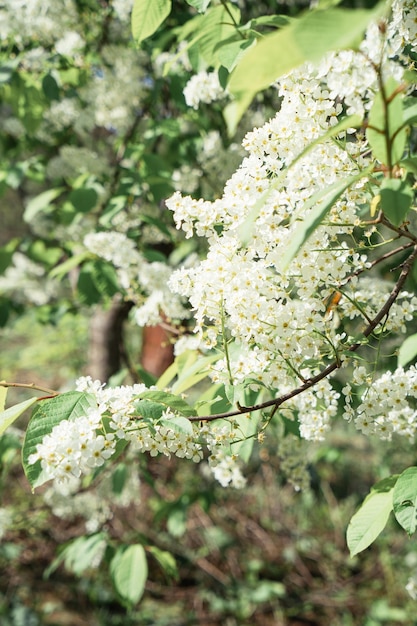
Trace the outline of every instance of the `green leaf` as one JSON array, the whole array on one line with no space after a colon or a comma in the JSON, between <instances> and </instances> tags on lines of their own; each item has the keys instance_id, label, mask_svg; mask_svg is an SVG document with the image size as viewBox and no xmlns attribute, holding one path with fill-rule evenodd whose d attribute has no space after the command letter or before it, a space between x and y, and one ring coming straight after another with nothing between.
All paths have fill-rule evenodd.
<instances>
[{"instance_id":1,"label":"green leaf","mask_svg":"<svg viewBox=\"0 0 417 626\"><path fill-rule=\"evenodd\" d=\"M318 226L345 190L360 179L364 177L364 171L358 174L335 182L327 188L321 190L313 195L304 205L302 211L304 213L312 209L293 232L290 243L282 255L282 269L287 268L290 263Z\"/></svg>"},{"instance_id":2,"label":"green leaf","mask_svg":"<svg viewBox=\"0 0 417 626\"><path fill-rule=\"evenodd\" d=\"M417 357L417 334L413 334L405 339L399 350L398 355L398 366L403 367Z\"/></svg>"},{"instance_id":3,"label":"green leaf","mask_svg":"<svg viewBox=\"0 0 417 626\"><path fill-rule=\"evenodd\" d=\"M59 188L50 189L38 195L27 203L23 216L23 218L28 224L35 218L38 213L43 212L50 213L53 209L52 201L59 197L65 189L61 187Z\"/></svg>"},{"instance_id":4,"label":"green leaf","mask_svg":"<svg viewBox=\"0 0 417 626\"><path fill-rule=\"evenodd\" d=\"M376 9L369 11L359 9L351 10L335 8L325 10L315 10L308 12L279 31L265 36L255 47L249 50L232 74L229 84L229 91L238 99L249 96L249 102L257 92L268 87L281 76L305 62L318 62L329 51L357 47L369 22L381 13L381 5Z\"/></svg>"},{"instance_id":5,"label":"green leaf","mask_svg":"<svg viewBox=\"0 0 417 626\"><path fill-rule=\"evenodd\" d=\"M61 279L73 269L81 265L85 260L91 256L89 252L86 251L71 257L62 263L52 269L49 273L49 278L56 278Z\"/></svg>"},{"instance_id":6,"label":"green leaf","mask_svg":"<svg viewBox=\"0 0 417 626\"><path fill-rule=\"evenodd\" d=\"M107 541L107 537L105 533L101 532L88 536L81 536L70 542L53 561L47 569L44 575L48 578L60 565L64 563L67 570L79 576L83 574L85 570L91 567L97 567L97 558L102 556L104 546Z\"/></svg>"},{"instance_id":7,"label":"green leaf","mask_svg":"<svg viewBox=\"0 0 417 626\"><path fill-rule=\"evenodd\" d=\"M143 594L148 574L147 564L145 551L142 545L138 544L134 544L127 547L123 547L118 549L110 564L110 573L114 586L121 598L130 605L134 605L138 603Z\"/></svg>"},{"instance_id":8,"label":"green leaf","mask_svg":"<svg viewBox=\"0 0 417 626\"><path fill-rule=\"evenodd\" d=\"M190 54L194 48L198 56L203 58L207 65L217 68L220 63L218 55L218 49L220 44L225 41L234 36L236 32L236 28L232 21L231 15L237 24L240 20L240 10L233 4L227 3L227 9L224 5L220 5L210 8L200 19L197 29L193 32L194 37L190 44Z\"/></svg>"},{"instance_id":9,"label":"green leaf","mask_svg":"<svg viewBox=\"0 0 417 626\"><path fill-rule=\"evenodd\" d=\"M409 172L417 176L417 158L415 157L410 157L400 161L400 166L404 168Z\"/></svg>"},{"instance_id":10,"label":"green leaf","mask_svg":"<svg viewBox=\"0 0 417 626\"><path fill-rule=\"evenodd\" d=\"M195 361L193 358L193 360L187 364L187 367L183 367L178 374L177 380L172 387L172 391L176 394L180 394L189 389L208 376L210 370L209 365L220 359L218 354L213 354L205 357L201 357L194 352Z\"/></svg>"},{"instance_id":11,"label":"green leaf","mask_svg":"<svg viewBox=\"0 0 417 626\"><path fill-rule=\"evenodd\" d=\"M135 409L141 417L152 420L158 420L162 415L162 414L165 409L164 405L159 403L146 400L141 400L135 403Z\"/></svg>"},{"instance_id":12,"label":"green leaf","mask_svg":"<svg viewBox=\"0 0 417 626\"><path fill-rule=\"evenodd\" d=\"M17 418L21 415L37 401L38 397L33 397L16 405L9 407L7 410L0 412L0 436L4 433L9 426L15 422ZM1 404L3 404L5 399L5 391L8 392L4 387L0 387L0 394Z\"/></svg>"},{"instance_id":13,"label":"green leaf","mask_svg":"<svg viewBox=\"0 0 417 626\"><path fill-rule=\"evenodd\" d=\"M151 400L162 405L166 408L170 408L175 411L177 411L183 415L188 416L194 415L194 409L184 400L180 397L171 393L163 391L155 390L150 390L144 392L140 394L140 399L146 399Z\"/></svg>"},{"instance_id":14,"label":"green leaf","mask_svg":"<svg viewBox=\"0 0 417 626\"><path fill-rule=\"evenodd\" d=\"M413 191L406 181L400 179L384 178L380 191L380 206L385 216L396 226L400 226L404 221L411 207L413 199Z\"/></svg>"},{"instance_id":15,"label":"green leaf","mask_svg":"<svg viewBox=\"0 0 417 626\"><path fill-rule=\"evenodd\" d=\"M128 469L126 464L121 462L115 468L112 473L112 493L119 495L122 493L126 483L128 475Z\"/></svg>"},{"instance_id":16,"label":"green leaf","mask_svg":"<svg viewBox=\"0 0 417 626\"><path fill-rule=\"evenodd\" d=\"M367 548L379 535L385 527L393 507L393 493L395 484L397 480L397 476L392 476L375 484L359 509L352 518L347 529L347 543L352 557Z\"/></svg>"},{"instance_id":17,"label":"green leaf","mask_svg":"<svg viewBox=\"0 0 417 626\"><path fill-rule=\"evenodd\" d=\"M50 74L46 74L42 80L42 88L44 93L48 100L52 101L55 100L59 100L60 92L59 87L54 77Z\"/></svg>"},{"instance_id":18,"label":"green leaf","mask_svg":"<svg viewBox=\"0 0 417 626\"><path fill-rule=\"evenodd\" d=\"M366 135L372 149L374 156L383 164L392 166L397 163L403 155L405 146L407 139L407 132L403 122L403 94L399 91L396 95L399 85L393 78L389 78L384 86L384 98L381 91L376 95L369 115L368 126L366 131ZM389 101L387 105L385 101Z\"/></svg>"},{"instance_id":19,"label":"green leaf","mask_svg":"<svg viewBox=\"0 0 417 626\"><path fill-rule=\"evenodd\" d=\"M12 261L13 255L18 246L19 242L17 239L12 239L4 246L0 248L0 274L3 274Z\"/></svg>"},{"instance_id":20,"label":"green leaf","mask_svg":"<svg viewBox=\"0 0 417 626\"><path fill-rule=\"evenodd\" d=\"M193 429L192 424L186 417L180 416L176 416L168 419L160 419L159 424L173 430L173 431L181 433L187 435L193 435Z\"/></svg>"},{"instance_id":21,"label":"green leaf","mask_svg":"<svg viewBox=\"0 0 417 626\"><path fill-rule=\"evenodd\" d=\"M207 8L211 1L212 0L186 0L188 4L196 9L201 13L205 12Z\"/></svg>"},{"instance_id":22,"label":"green leaf","mask_svg":"<svg viewBox=\"0 0 417 626\"><path fill-rule=\"evenodd\" d=\"M393 494L393 508L395 516L398 522L406 531L410 535L414 533L417 527L417 467L409 467L400 475L395 486Z\"/></svg>"},{"instance_id":23,"label":"green leaf","mask_svg":"<svg viewBox=\"0 0 417 626\"><path fill-rule=\"evenodd\" d=\"M2 413L5 409L5 405L8 391L8 388L5 387L0 385L0 410Z\"/></svg>"},{"instance_id":24,"label":"green leaf","mask_svg":"<svg viewBox=\"0 0 417 626\"><path fill-rule=\"evenodd\" d=\"M154 546L149 546L148 551L157 561L166 575L171 579L178 580L179 575L177 566L175 558L171 553L160 549Z\"/></svg>"},{"instance_id":25,"label":"green leaf","mask_svg":"<svg viewBox=\"0 0 417 626\"><path fill-rule=\"evenodd\" d=\"M77 211L81 213L86 213L90 211L95 208L98 199L98 195L96 190L92 188L79 188L77 189L73 189L69 195L68 199Z\"/></svg>"},{"instance_id":26,"label":"green leaf","mask_svg":"<svg viewBox=\"0 0 417 626\"><path fill-rule=\"evenodd\" d=\"M405 98L403 104L403 123L406 125L411 125L417 121L417 103L415 98Z\"/></svg>"},{"instance_id":27,"label":"green leaf","mask_svg":"<svg viewBox=\"0 0 417 626\"><path fill-rule=\"evenodd\" d=\"M243 40L240 38L221 45L217 50L217 57L222 66L224 66L230 72L233 70L239 61L246 52L247 49L254 45L255 41L254 37Z\"/></svg>"},{"instance_id":28,"label":"green leaf","mask_svg":"<svg viewBox=\"0 0 417 626\"><path fill-rule=\"evenodd\" d=\"M172 0L135 0L133 5L131 23L133 39L139 44L154 33L171 12Z\"/></svg>"},{"instance_id":29,"label":"green leaf","mask_svg":"<svg viewBox=\"0 0 417 626\"><path fill-rule=\"evenodd\" d=\"M70 391L59 395L51 399L40 401L34 410L26 431L25 438L22 450L22 462L24 470L29 482L33 488L37 487L45 482L39 461L31 466L28 462L29 456L36 452L36 446L42 442L43 438L53 430L53 428L63 420L72 420L78 417L86 414L88 408L96 405L95 399L92 395L75 391Z\"/></svg>"}]
</instances>

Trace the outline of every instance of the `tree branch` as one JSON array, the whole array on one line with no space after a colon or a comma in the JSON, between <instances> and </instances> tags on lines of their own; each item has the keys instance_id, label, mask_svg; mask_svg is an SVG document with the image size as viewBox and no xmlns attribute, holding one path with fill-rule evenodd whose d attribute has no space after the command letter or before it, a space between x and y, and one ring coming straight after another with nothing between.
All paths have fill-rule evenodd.
<instances>
[{"instance_id":1,"label":"tree branch","mask_svg":"<svg viewBox=\"0 0 417 626\"><path fill-rule=\"evenodd\" d=\"M314 386L323 379L327 377L341 366L340 360L336 359L316 375L307 380L299 387L277 398L255 405L248 407L240 406L239 409L213 415L209 416L193 416L187 419L192 422L205 421L213 421L219 419L239 416L239 415L266 409L273 406L276 409L286 402ZM403 264L401 273L384 305L363 331L363 337L369 337L375 329L388 314L391 308L398 296L412 268L413 264L417 257L417 245L415 245L413 251L408 258ZM357 351L361 346L362 342L357 342L349 347L347 351L353 353Z\"/></svg>"}]
</instances>

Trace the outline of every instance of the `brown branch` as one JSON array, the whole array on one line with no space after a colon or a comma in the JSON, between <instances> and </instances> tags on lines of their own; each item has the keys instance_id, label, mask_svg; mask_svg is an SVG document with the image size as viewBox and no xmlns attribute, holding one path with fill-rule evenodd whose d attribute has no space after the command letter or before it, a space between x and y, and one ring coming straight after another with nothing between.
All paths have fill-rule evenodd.
<instances>
[{"instance_id":1,"label":"brown branch","mask_svg":"<svg viewBox=\"0 0 417 626\"><path fill-rule=\"evenodd\" d=\"M187 419L192 422L205 421L213 421L219 419L239 416L239 415L266 409L273 406L276 409L286 402L314 386L323 379L327 377L341 366L340 360L336 359L320 372L309 379L299 387L277 398L255 405L248 407L240 406L238 410L234 410L209 416L193 416ZM383 319L387 317L391 308L398 296L412 268L413 264L417 257L417 245L415 245L413 251L408 258L403 264L401 273L384 305L363 331L363 335L365 338L370 336ZM363 343L358 342L348 347L347 351L353 353L357 351Z\"/></svg>"},{"instance_id":2,"label":"brown branch","mask_svg":"<svg viewBox=\"0 0 417 626\"><path fill-rule=\"evenodd\" d=\"M41 386L37 385L33 383L9 383L5 381L0 381L0 387L10 388L8 387L20 388L36 390L49 394L51 396L55 396L60 395L60 392Z\"/></svg>"}]
</instances>

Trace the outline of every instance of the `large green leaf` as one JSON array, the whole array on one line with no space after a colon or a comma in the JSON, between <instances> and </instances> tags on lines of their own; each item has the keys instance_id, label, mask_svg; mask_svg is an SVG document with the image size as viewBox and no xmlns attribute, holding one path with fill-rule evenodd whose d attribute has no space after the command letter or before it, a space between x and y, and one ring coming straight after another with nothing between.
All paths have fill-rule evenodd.
<instances>
[{"instance_id":1,"label":"large green leaf","mask_svg":"<svg viewBox=\"0 0 417 626\"><path fill-rule=\"evenodd\" d=\"M380 206L384 214L395 226L399 226L404 222L413 202L413 191L408 183L400 179L384 178L380 191Z\"/></svg>"},{"instance_id":2,"label":"large green leaf","mask_svg":"<svg viewBox=\"0 0 417 626\"><path fill-rule=\"evenodd\" d=\"M0 412L0 436L4 433L7 428L16 421L17 418L21 415L37 401L38 397L33 397L16 405L9 407L7 410ZM0 387L0 400L2 400L2 396L7 392L4 387Z\"/></svg>"},{"instance_id":3,"label":"large green leaf","mask_svg":"<svg viewBox=\"0 0 417 626\"><path fill-rule=\"evenodd\" d=\"M384 86L384 95L381 90L376 95L370 112L366 134L374 155L382 164L389 165L397 164L403 155L405 146L407 139L407 130L404 124L403 107L403 96L398 84L393 78L389 78Z\"/></svg>"},{"instance_id":4,"label":"large green leaf","mask_svg":"<svg viewBox=\"0 0 417 626\"><path fill-rule=\"evenodd\" d=\"M31 465L28 463L29 455L36 453L36 446L42 442L43 438L53 430L53 428L63 420L72 420L86 414L89 407L95 406L96 402L93 396L89 394L75 391L70 391L59 395L51 399L40 401L33 412L32 416L27 428L22 450L22 462L25 473L32 487L34 488L41 485L45 481L42 476L42 470L39 462Z\"/></svg>"},{"instance_id":5,"label":"large green leaf","mask_svg":"<svg viewBox=\"0 0 417 626\"><path fill-rule=\"evenodd\" d=\"M222 42L229 41L236 33L236 28L231 17L231 15L237 24L240 20L240 10L235 6L228 2L226 6L220 5L210 8L201 18L196 29L193 33L194 37L190 45L190 53L196 52L198 56L203 58L207 65L218 68L219 64L218 50L221 49Z\"/></svg>"},{"instance_id":6,"label":"large green leaf","mask_svg":"<svg viewBox=\"0 0 417 626\"><path fill-rule=\"evenodd\" d=\"M347 529L347 543L352 557L367 548L379 535L385 527L393 507L393 492L398 476L392 476L375 484L357 512L352 518Z\"/></svg>"},{"instance_id":7,"label":"large green leaf","mask_svg":"<svg viewBox=\"0 0 417 626\"><path fill-rule=\"evenodd\" d=\"M110 564L110 573L114 586L121 598L130 605L134 605L139 601L143 594L148 574L146 555L143 546L139 544L133 544L126 548L124 547L118 549Z\"/></svg>"},{"instance_id":8,"label":"large green leaf","mask_svg":"<svg viewBox=\"0 0 417 626\"><path fill-rule=\"evenodd\" d=\"M228 89L239 99L244 94L250 94L252 98L257 92L270 86L276 79L305 62L318 62L327 51L358 47L368 23L382 12L381 4L377 8L370 11L358 9L352 10L336 8L308 12L301 17L279 31L266 36L258 42L257 46L250 49L238 65L232 74Z\"/></svg>"},{"instance_id":9,"label":"large green leaf","mask_svg":"<svg viewBox=\"0 0 417 626\"><path fill-rule=\"evenodd\" d=\"M417 357L417 334L413 334L406 338L400 348L398 352L398 366L402 367L407 364L413 360Z\"/></svg>"},{"instance_id":10,"label":"large green leaf","mask_svg":"<svg viewBox=\"0 0 417 626\"><path fill-rule=\"evenodd\" d=\"M52 202L62 194L64 188L60 187L45 191L35 197L27 203L23 217L26 222L30 224L37 214L41 212L51 212L53 208Z\"/></svg>"},{"instance_id":11,"label":"large green leaf","mask_svg":"<svg viewBox=\"0 0 417 626\"><path fill-rule=\"evenodd\" d=\"M139 44L154 33L170 13L172 4L170 0L135 0L133 7L131 22L133 36L137 43Z\"/></svg>"},{"instance_id":12,"label":"large green leaf","mask_svg":"<svg viewBox=\"0 0 417 626\"><path fill-rule=\"evenodd\" d=\"M414 533L417 527L417 467L409 467L402 473L398 479L393 492L393 508L395 516L398 522L406 531L410 535Z\"/></svg>"}]
</instances>

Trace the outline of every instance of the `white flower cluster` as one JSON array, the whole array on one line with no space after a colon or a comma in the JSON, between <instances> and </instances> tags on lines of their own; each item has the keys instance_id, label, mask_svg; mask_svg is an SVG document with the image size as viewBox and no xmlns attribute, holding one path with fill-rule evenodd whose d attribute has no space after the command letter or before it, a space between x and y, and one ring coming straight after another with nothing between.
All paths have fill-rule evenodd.
<instances>
[{"instance_id":1,"label":"white flower cluster","mask_svg":"<svg viewBox=\"0 0 417 626\"><path fill-rule=\"evenodd\" d=\"M400 29L398 15L411 19L416 10L407 1L404 8L400 1L394 3L394 21L388 25L385 33L372 24L359 52L345 51L330 54L317 66L307 64L279 80L280 110L269 122L247 134L243 144L249 153L236 172L227 182L222 196L212 202L175 193L166 203L173 212L176 225L190 238L195 234L207 238L209 245L207 256L195 267L179 269L170 279L171 289L189 300L195 312L196 332L206 338L207 347L222 347L227 354L213 367L213 380L238 384L246 380L272 389L282 395L316 374L353 338L336 335L336 324L327 306L338 289L347 294L340 301L340 318L359 318L366 326L387 300L390 288L381 281L371 286L369 281L356 276L371 266L358 234L363 208L370 200L366 177L361 178L361 173L371 162L369 147L363 137L352 129L320 142L308 151L308 146L327 132L347 113L364 115L368 112L379 89L377 65L385 77L401 79L404 69L397 57L399 28L403 47L413 30ZM302 437L321 440L337 410L337 395L327 382L323 391L318 388L296 397L289 408L298 413ZM291 261L283 264L283 252L291 246L301 224L324 199L329 186L354 179L340 195L319 226ZM384 325L386 331L405 332L405 322L413 318L417 309L417 298L404 290L398 297Z\"/></svg>"},{"instance_id":2,"label":"white flower cluster","mask_svg":"<svg viewBox=\"0 0 417 626\"><path fill-rule=\"evenodd\" d=\"M38 306L42 306L60 294L60 286L58 282L48 278L45 269L42 265L31 260L25 255L19 252L14 252L11 264L0 278L0 292L12 294L14 299L19 302L29 302Z\"/></svg>"},{"instance_id":3,"label":"white flower cluster","mask_svg":"<svg viewBox=\"0 0 417 626\"><path fill-rule=\"evenodd\" d=\"M183 92L185 99L187 105L197 110L202 102L208 104L226 97L226 92L221 86L217 72L210 72L202 71L191 77L184 88Z\"/></svg>"},{"instance_id":4,"label":"white flower cluster","mask_svg":"<svg viewBox=\"0 0 417 626\"><path fill-rule=\"evenodd\" d=\"M185 307L185 300L169 290L168 283L173 270L169 265L159 262L149 263L136 248L134 241L121 232L95 232L87 234L84 238L84 246L92 253L112 263L116 268L121 287L127 291L127 297L137 304L131 316L139 326L159 324L164 318L170 320L184 320L191 314Z\"/></svg>"},{"instance_id":5,"label":"white flower cluster","mask_svg":"<svg viewBox=\"0 0 417 626\"><path fill-rule=\"evenodd\" d=\"M203 458L203 444L210 451L209 464L215 477L224 486L230 484L237 488L244 486L244 481L237 463L237 458L231 451L231 445L239 435L228 427L207 426L199 430L195 427L193 433L183 432L176 427L175 415L170 409L166 409L161 416L161 423L151 423L140 414L138 403L142 393L148 390L145 385L140 384L110 388L88 377L81 377L76 384L77 390L89 393L95 398L95 405L86 409L85 414L72 420L63 420L37 445L36 450L29 458L29 464L40 462L42 470L42 481L53 480L56 485L70 483L104 464L114 454L118 440L123 440L131 444L131 450L142 453L147 452L152 456L162 455L186 458L198 464ZM173 420L171 428L169 420Z\"/></svg>"},{"instance_id":6,"label":"white flower cluster","mask_svg":"<svg viewBox=\"0 0 417 626\"><path fill-rule=\"evenodd\" d=\"M413 441L417 431L417 369L412 365L407 371L401 367L392 372L388 371L374 381L363 366L362 366L355 369L352 379L352 384L348 383L343 390L346 402L344 417L349 421L353 420L356 428L365 434L377 435L380 439L391 440L393 434L405 436ZM359 396L359 405L355 408L353 403L354 395L352 386L366 385L365 391Z\"/></svg>"}]
</instances>

